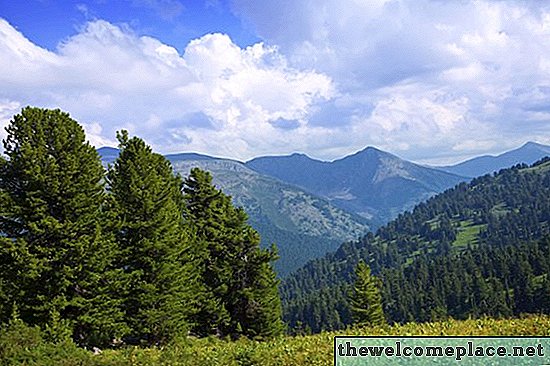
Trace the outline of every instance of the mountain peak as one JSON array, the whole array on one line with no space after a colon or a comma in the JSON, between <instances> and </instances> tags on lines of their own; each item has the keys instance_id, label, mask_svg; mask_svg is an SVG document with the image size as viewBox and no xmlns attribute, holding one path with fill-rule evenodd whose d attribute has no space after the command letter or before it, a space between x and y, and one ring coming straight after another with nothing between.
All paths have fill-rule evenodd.
<instances>
[{"instance_id":1,"label":"mountain peak","mask_svg":"<svg viewBox=\"0 0 550 366\"><path fill-rule=\"evenodd\" d=\"M366 154L371 154L379 156L384 156L388 157L399 158L393 154L373 146L367 146L367 147L355 154L368 153Z\"/></svg>"},{"instance_id":2,"label":"mountain peak","mask_svg":"<svg viewBox=\"0 0 550 366\"><path fill-rule=\"evenodd\" d=\"M367 147L343 158L337 160L334 162L343 161L353 161L367 159L367 160L376 159L383 157L395 159L401 159L396 156L392 154L372 146L367 146Z\"/></svg>"},{"instance_id":3,"label":"mountain peak","mask_svg":"<svg viewBox=\"0 0 550 366\"><path fill-rule=\"evenodd\" d=\"M217 158L210 156L197 153L178 153L166 155L164 156L171 162L190 160L225 160L227 159Z\"/></svg>"},{"instance_id":4,"label":"mountain peak","mask_svg":"<svg viewBox=\"0 0 550 366\"><path fill-rule=\"evenodd\" d=\"M106 146L104 146L99 148L96 150L100 153L117 153L118 155L119 149L112 147Z\"/></svg>"},{"instance_id":5,"label":"mountain peak","mask_svg":"<svg viewBox=\"0 0 550 366\"><path fill-rule=\"evenodd\" d=\"M507 168L519 163L532 164L544 157L550 155L550 146L530 141L520 147L495 156L491 155L487 155L474 158L452 166L443 167L443 170L453 173L465 176L472 177L480 176L485 174L499 171L500 169Z\"/></svg>"},{"instance_id":6,"label":"mountain peak","mask_svg":"<svg viewBox=\"0 0 550 366\"><path fill-rule=\"evenodd\" d=\"M529 141L524 144L524 145L519 148L543 148L547 147L547 146L531 141Z\"/></svg>"},{"instance_id":7,"label":"mountain peak","mask_svg":"<svg viewBox=\"0 0 550 366\"><path fill-rule=\"evenodd\" d=\"M97 152L101 158L101 159L104 164L108 164L114 162L118 156L120 151L119 150L119 149L113 147L109 147L105 146L98 149L97 148Z\"/></svg>"},{"instance_id":8,"label":"mountain peak","mask_svg":"<svg viewBox=\"0 0 550 366\"><path fill-rule=\"evenodd\" d=\"M309 158L306 154L299 152L295 152L288 156L290 157L297 158Z\"/></svg>"},{"instance_id":9,"label":"mountain peak","mask_svg":"<svg viewBox=\"0 0 550 366\"><path fill-rule=\"evenodd\" d=\"M370 151L383 152L383 151L373 146L369 146L365 147L362 151Z\"/></svg>"}]
</instances>

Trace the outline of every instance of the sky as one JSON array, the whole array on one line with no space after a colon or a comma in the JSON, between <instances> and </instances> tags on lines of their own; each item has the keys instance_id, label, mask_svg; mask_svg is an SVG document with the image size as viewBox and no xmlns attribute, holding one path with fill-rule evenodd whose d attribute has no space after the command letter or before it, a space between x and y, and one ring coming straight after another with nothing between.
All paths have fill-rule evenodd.
<instances>
[{"instance_id":1,"label":"sky","mask_svg":"<svg viewBox=\"0 0 550 366\"><path fill-rule=\"evenodd\" d=\"M0 0L0 123L3 127L26 105L65 110L84 127L89 141L96 146L116 146L116 131L123 129L144 139L160 153L195 152L245 161L257 156L301 152L318 159L334 160L372 145L407 159L428 164L451 164L477 155L500 153L531 141L550 145L550 1L339 0L110 0L68 1L40 0L14 1Z\"/></svg>"}]
</instances>

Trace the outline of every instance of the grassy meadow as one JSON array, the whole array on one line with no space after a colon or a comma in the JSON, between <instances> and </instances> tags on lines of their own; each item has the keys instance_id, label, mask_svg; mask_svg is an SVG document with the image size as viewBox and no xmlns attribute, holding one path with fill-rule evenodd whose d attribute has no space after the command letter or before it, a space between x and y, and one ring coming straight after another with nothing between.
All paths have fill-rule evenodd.
<instances>
[{"instance_id":1,"label":"grassy meadow","mask_svg":"<svg viewBox=\"0 0 550 366\"><path fill-rule=\"evenodd\" d=\"M375 328L351 328L346 331L332 332L324 332L320 334L299 336L286 336L264 341L255 341L242 338L236 341L223 340L212 337L200 339L192 338L183 339L163 348L124 347L117 349L106 349L96 353L79 348L70 341L47 342L47 335L34 328L30 328L21 324L14 324L0 333L0 365L43 365L70 366L74 365L91 366L184 365L202 366L229 365L235 366L250 365L280 366L287 365L332 365L334 335L401 335L405 336L418 335L443 336L456 335L493 336L499 335L516 336L550 336L550 316L531 315L523 318L505 319L493 319L489 318L458 321L452 320L421 324L413 323Z\"/></svg>"}]
</instances>

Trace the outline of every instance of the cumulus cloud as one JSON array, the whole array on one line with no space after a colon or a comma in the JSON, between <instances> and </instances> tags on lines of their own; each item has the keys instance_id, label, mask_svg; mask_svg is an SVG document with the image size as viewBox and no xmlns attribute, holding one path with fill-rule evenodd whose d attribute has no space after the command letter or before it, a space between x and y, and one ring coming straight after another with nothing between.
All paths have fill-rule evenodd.
<instances>
[{"instance_id":1,"label":"cumulus cloud","mask_svg":"<svg viewBox=\"0 0 550 366\"><path fill-rule=\"evenodd\" d=\"M528 140L537 140L544 143L550 143L550 88L550 5L533 1L473 1L447 2L427 0L414 1L386 0L362 2L350 0L307 0L298 2L289 0L258 2L247 0L233 0L233 11L269 43L277 44L294 67L309 66L332 77L339 91L334 100L317 109L309 122L314 125L352 130L361 134L362 144L375 143L387 146L393 151L402 149L405 157L424 158L431 154L454 155L458 150L477 154L483 146L491 152L516 146ZM335 122L338 115L343 122Z\"/></svg>"},{"instance_id":2,"label":"cumulus cloud","mask_svg":"<svg viewBox=\"0 0 550 366\"><path fill-rule=\"evenodd\" d=\"M372 144L410 159L445 163L481 153L493 153L517 146L528 140L550 143L550 5L535 1L462 1L458 2L382 0L371 1L337 0L271 1L233 0L232 9L264 41L244 48L236 44L226 34L208 34L189 42L183 54L159 40L135 34L132 29L100 20L90 22L52 52L35 45L5 21L0 21L0 83L11 86L0 90L0 101L60 108L70 111L84 125L91 141L97 144L113 144L116 130L123 128L146 139L162 152L194 151L242 159L264 154L280 154L302 151L319 158L334 159ZM177 1L139 1L142 6L160 5L178 12Z\"/></svg>"},{"instance_id":3,"label":"cumulus cloud","mask_svg":"<svg viewBox=\"0 0 550 366\"><path fill-rule=\"evenodd\" d=\"M114 144L115 131L122 128L144 138L162 152L192 150L244 159L254 156L259 149L268 150L272 139L284 140L289 129L276 121L290 120L302 126L312 106L318 101L331 98L334 88L332 81L328 76L309 70L290 67L282 54L274 47L259 43L243 49L233 43L226 34L208 34L189 43L183 55L156 39L136 35L132 31L101 20L90 22L78 33L61 44L55 52L48 51L34 44L4 20L0 20L0 82L11 87L0 90L0 98L11 103L58 107L68 111L83 124L91 142L97 145Z\"/></svg>"}]
</instances>

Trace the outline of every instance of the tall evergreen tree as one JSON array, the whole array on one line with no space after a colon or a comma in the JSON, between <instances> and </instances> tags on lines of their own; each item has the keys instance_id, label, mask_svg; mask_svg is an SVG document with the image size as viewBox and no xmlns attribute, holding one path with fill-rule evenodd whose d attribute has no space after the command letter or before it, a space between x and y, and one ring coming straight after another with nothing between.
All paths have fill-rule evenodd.
<instances>
[{"instance_id":1,"label":"tall evergreen tree","mask_svg":"<svg viewBox=\"0 0 550 366\"><path fill-rule=\"evenodd\" d=\"M180 177L173 174L171 164L162 156L152 152L151 148L142 140L136 137L130 138L125 130L118 134L120 155L108 172L109 191L113 194L114 208L120 224L116 235L121 251L119 266L123 269L128 279L123 308L127 322L131 328L130 339L154 343L164 343L190 330L189 321L197 306L198 280L189 251L190 245L189 233L185 229L183 221L183 208L182 181Z\"/></svg>"},{"instance_id":2,"label":"tall evergreen tree","mask_svg":"<svg viewBox=\"0 0 550 366\"><path fill-rule=\"evenodd\" d=\"M198 314L195 331L202 335L217 333L224 335L245 335L251 337L262 337L280 334L283 328L281 317L281 306L277 288L278 283L271 265L276 256L275 250L263 250L259 248L260 237L247 223L247 215L243 210L232 205L231 198L213 186L211 174L194 167L185 182L185 197L187 218L195 234L200 255L200 263L198 267L209 296L203 299L201 309Z\"/></svg>"},{"instance_id":3,"label":"tall evergreen tree","mask_svg":"<svg viewBox=\"0 0 550 366\"><path fill-rule=\"evenodd\" d=\"M384 324L385 320L382 306L382 302L380 293L381 283L379 279L371 275L370 267L361 260L355 268L355 274L356 278L352 294L350 300L351 309L353 318L356 323L374 326L379 326Z\"/></svg>"},{"instance_id":4,"label":"tall evergreen tree","mask_svg":"<svg viewBox=\"0 0 550 366\"><path fill-rule=\"evenodd\" d=\"M103 184L104 171L96 151L85 139L84 131L78 123L62 111L27 107L12 119L7 128L7 137L4 141L5 156L0 167L0 230L2 234L0 250L0 282L4 295L0 311L1 319L4 323L12 312L17 312L23 321L46 328L53 335L71 334L75 341L82 344L105 344L125 330L117 300L110 295L118 291L118 275L111 265L117 251L114 241L103 231L105 199L105 192Z\"/></svg>"},{"instance_id":5,"label":"tall evergreen tree","mask_svg":"<svg viewBox=\"0 0 550 366\"><path fill-rule=\"evenodd\" d=\"M236 335L243 334L249 337L268 337L275 336L281 333L283 329L280 299L277 286L278 282L271 264L277 257L275 245L270 249L260 249L260 238L257 232L247 224L247 216L243 209L230 207L230 215L234 216L230 224L236 235L234 241L228 244L232 246L228 263L232 271L229 281L228 292L226 302L231 318L230 328L226 331Z\"/></svg>"}]
</instances>

